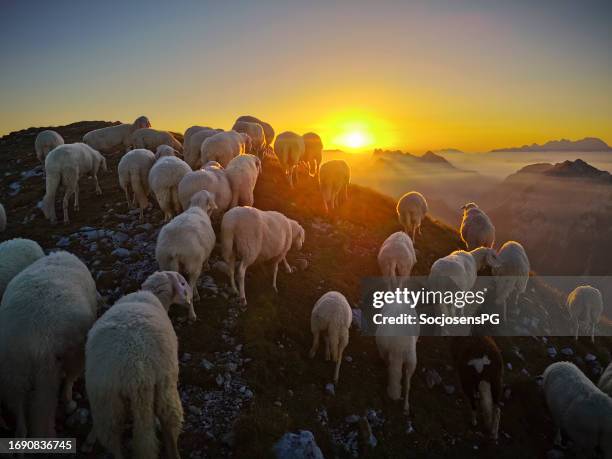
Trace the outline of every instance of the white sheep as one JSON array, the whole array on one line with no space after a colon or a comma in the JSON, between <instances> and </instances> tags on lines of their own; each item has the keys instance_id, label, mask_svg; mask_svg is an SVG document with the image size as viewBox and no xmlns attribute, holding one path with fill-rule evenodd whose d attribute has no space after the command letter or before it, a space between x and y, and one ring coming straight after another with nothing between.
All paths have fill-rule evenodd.
<instances>
[{"instance_id":1,"label":"white sheep","mask_svg":"<svg viewBox=\"0 0 612 459\"><path fill-rule=\"evenodd\" d=\"M193 125L185 130L183 137L183 145L184 151L186 151L192 136L196 133L202 130L206 129L211 130L212 128L208 126Z\"/></svg>"},{"instance_id":2,"label":"white sheep","mask_svg":"<svg viewBox=\"0 0 612 459\"><path fill-rule=\"evenodd\" d=\"M175 215L182 211L178 196L178 185L184 176L192 170L187 163L175 156L161 157L153 166L150 171L148 177L149 186L155 195L159 205L164 214L164 221L167 222Z\"/></svg>"},{"instance_id":3,"label":"white sheep","mask_svg":"<svg viewBox=\"0 0 612 459\"><path fill-rule=\"evenodd\" d=\"M513 241L506 241L498 252L500 266L491 271L495 277L496 304L503 307L503 316L505 321L507 317L507 301L511 294L515 293L514 302L514 306L516 307L520 295L525 292L529 278L530 266L529 260L523 247L520 243Z\"/></svg>"},{"instance_id":4,"label":"white sheep","mask_svg":"<svg viewBox=\"0 0 612 459\"><path fill-rule=\"evenodd\" d=\"M584 285L575 288L568 296L566 304L572 319L575 324L575 339L578 340L579 329L582 327L589 330L592 342L595 340L595 329L598 322L603 311L603 300L601 292L597 289L589 285Z\"/></svg>"},{"instance_id":5,"label":"white sheep","mask_svg":"<svg viewBox=\"0 0 612 459\"><path fill-rule=\"evenodd\" d=\"M146 117L142 116L135 120L133 124L120 124L94 130L87 133L83 136L83 142L98 151L106 153L113 153L123 148L123 151L128 151L131 143L131 134L138 129L150 127L150 122Z\"/></svg>"},{"instance_id":6,"label":"white sheep","mask_svg":"<svg viewBox=\"0 0 612 459\"><path fill-rule=\"evenodd\" d=\"M308 166L310 176L317 177L319 172L319 167L322 161L323 144L320 136L312 132L302 135L305 146L305 150L302 159Z\"/></svg>"},{"instance_id":7,"label":"white sheep","mask_svg":"<svg viewBox=\"0 0 612 459\"><path fill-rule=\"evenodd\" d=\"M92 414L93 426L82 449L89 453L97 439L118 459L125 457L122 450L122 435L129 418L133 421L133 445L131 457L139 459L158 458L158 442L156 434L156 418L159 423L167 458L180 458L177 443L183 420L183 411L177 386L179 370L177 337L167 313L171 304L192 304L191 292L184 278L177 272L155 272L144 282L140 291L123 296L96 322L89 332L86 347L86 388Z\"/></svg>"},{"instance_id":8,"label":"white sheep","mask_svg":"<svg viewBox=\"0 0 612 459\"><path fill-rule=\"evenodd\" d=\"M174 218L162 228L158 236L155 253L160 269L179 272L187 278L194 294L195 299L199 299L197 284L204 264L208 265L208 259L215 245L216 239L209 215L216 207L214 195L206 191L199 191L192 196L189 202L190 206L185 211ZM190 311L190 320L196 320L196 315L192 307Z\"/></svg>"},{"instance_id":9,"label":"white sheep","mask_svg":"<svg viewBox=\"0 0 612 459\"><path fill-rule=\"evenodd\" d=\"M230 207L234 207L238 205L245 206L252 206L254 202L254 189L258 178L262 170L261 160L256 156L248 154L244 154L236 157L231 160L225 169L226 175L229 181L232 193L232 198Z\"/></svg>"},{"instance_id":10,"label":"white sheep","mask_svg":"<svg viewBox=\"0 0 612 459\"><path fill-rule=\"evenodd\" d=\"M200 163L205 164L210 161L214 161L219 162L224 168L235 157L246 152L248 134L240 133L233 131L219 132L207 138L202 142L200 150L201 156Z\"/></svg>"},{"instance_id":11,"label":"white sheep","mask_svg":"<svg viewBox=\"0 0 612 459\"><path fill-rule=\"evenodd\" d=\"M172 147L168 145L162 144L164 145L160 145L156 148L154 158L155 156L155 161L162 157L169 156L178 156L179 152L179 151Z\"/></svg>"},{"instance_id":12,"label":"white sheep","mask_svg":"<svg viewBox=\"0 0 612 459\"><path fill-rule=\"evenodd\" d=\"M555 362L547 367L543 375L543 386L545 398L557 430L555 443L560 445L563 433L571 439L578 457L591 457L598 449L605 459L612 458L612 398L604 393L571 362Z\"/></svg>"},{"instance_id":13,"label":"white sheep","mask_svg":"<svg viewBox=\"0 0 612 459\"><path fill-rule=\"evenodd\" d=\"M204 128L195 131L189 136L188 140L184 140L183 151L183 155L184 159L194 171L198 169L205 163L202 163L201 152L202 143L208 138L220 132L225 132L221 129Z\"/></svg>"},{"instance_id":14,"label":"white sheep","mask_svg":"<svg viewBox=\"0 0 612 459\"><path fill-rule=\"evenodd\" d=\"M147 149L154 151L161 145L168 145L181 153L183 150L183 146L169 131L162 131L150 128L142 128L134 131L129 139L134 149Z\"/></svg>"},{"instance_id":15,"label":"white sheep","mask_svg":"<svg viewBox=\"0 0 612 459\"><path fill-rule=\"evenodd\" d=\"M37 159L44 165L46 156L48 153L56 147L65 143L63 139L60 134L52 130L43 130L36 136L35 143L35 151Z\"/></svg>"},{"instance_id":16,"label":"white sheep","mask_svg":"<svg viewBox=\"0 0 612 459\"><path fill-rule=\"evenodd\" d=\"M38 243L32 240L27 239L15 238L0 243L0 300L6 288L10 281L20 272L37 260L45 255L42 249Z\"/></svg>"},{"instance_id":17,"label":"white sheep","mask_svg":"<svg viewBox=\"0 0 612 459\"><path fill-rule=\"evenodd\" d=\"M82 372L84 347L87 333L97 316L97 295L95 283L86 266L75 256L66 252L59 251L39 259L15 276L6 289L0 305L0 399L16 416L16 427L15 437L27 437L28 433L33 437L55 437L54 419L62 377L65 381L61 392L68 412L77 407L71 395L74 382Z\"/></svg>"},{"instance_id":18,"label":"white sheep","mask_svg":"<svg viewBox=\"0 0 612 459\"><path fill-rule=\"evenodd\" d=\"M247 134L251 141L251 148L247 150L248 153L252 152L257 154L261 153L266 145L266 140L264 130L261 124L253 122L243 121L236 121L231 130L241 133Z\"/></svg>"},{"instance_id":19,"label":"white sheep","mask_svg":"<svg viewBox=\"0 0 612 459\"><path fill-rule=\"evenodd\" d=\"M274 151L277 157L291 188L293 188L294 184L297 180L296 172L296 168L302 159L305 149L304 139L299 135L290 131L285 131L277 136L274 145Z\"/></svg>"},{"instance_id":20,"label":"white sheep","mask_svg":"<svg viewBox=\"0 0 612 459\"><path fill-rule=\"evenodd\" d=\"M236 121L240 121L253 122L261 125L264 131L265 137L265 141L266 145L272 145L274 138L275 134L274 130L270 124L250 115L245 115L238 117Z\"/></svg>"},{"instance_id":21,"label":"white sheep","mask_svg":"<svg viewBox=\"0 0 612 459\"><path fill-rule=\"evenodd\" d=\"M331 360L335 363L334 378L334 383L338 384L340 366L342 361L343 352L349 341L349 330L352 320L352 313L351 308L345 296L336 291L330 291L321 296L315 304L311 313L311 331L313 335L313 343L309 353L309 358L314 358L318 349L320 336L321 333L326 333L325 340L325 360Z\"/></svg>"},{"instance_id":22,"label":"white sheep","mask_svg":"<svg viewBox=\"0 0 612 459\"><path fill-rule=\"evenodd\" d=\"M601 376L598 383L598 387L605 393L611 397L612 397L612 361L604 371Z\"/></svg>"},{"instance_id":23,"label":"white sheep","mask_svg":"<svg viewBox=\"0 0 612 459\"><path fill-rule=\"evenodd\" d=\"M7 223L7 219L6 212L4 207L0 202L0 232L2 232L6 230Z\"/></svg>"},{"instance_id":24,"label":"white sheep","mask_svg":"<svg viewBox=\"0 0 612 459\"><path fill-rule=\"evenodd\" d=\"M348 201L348 186L350 183L351 174L349 165L344 160L332 160L322 164L319 171L319 187L322 195L325 211L326 212L332 211L339 206L339 196L342 191L344 194L344 199Z\"/></svg>"},{"instance_id":25,"label":"white sheep","mask_svg":"<svg viewBox=\"0 0 612 459\"><path fill-rule=\"evenodd\" d=\"M189 202L192 196L199 191L204 190L208 191L214 194L217 209L216 213L224 213L230 206L232 199L232 193L230 183L225 171L220 165L210 165L219 163L209 163L202 169L187 173L182 179L178 186L178 197L183 209L189 208Z\"/></svg>"},{"instance_id":26,"label":"white sheep","mask_svg":"<svg viewBox=\"0 0 612 459\"><path fill-rule=\"evenodd\" d=\"M429 290L437 292L456 292L460 291L465 292L472 289L477 279L477 273L487 265L494 269L500 266L499 259L496 253L493 249L480 247L469 252L461 250L455 251L448 255L435 261L431 267L427 282ZM455 317L455 308L460 306L451 305L449 313Z\"/></svg>"},{"instance_id":27,"label":"white sheep","mask_svg":"<svg viewBox=\"0 0 612 459\"><path fill-rule=\"evenodd\" d=\"M428 205L424 196L420 192L412 191L403 195L398 201L396 209L399 222L403 227L405 232L412 235L412 240L415 241L417 229L420 235L421 233L421 224L428 211Z\"/></svg>"},{"instance_id":28,"label":"white sheep","mask_svg":"<svg viewBox=\"0 0 612 459\"><path fill-rule=\"evenodd\" d=\"M400 231L390 235L382 244L377 257L382 276L386 278L389 288L400 286L397 276L405 278L410 276L413 267L417 261L415 250L411 238L405 233Z\"/></svg>"},{"instance_id":29,"label":"white sheep","mask_svg":"<svg viewBox=\"0 0 612 459\"><path fill-rule=\"evenodd\" d=\"M45 161L46 181L46 193L42 202L42 210L45 215L52 223L56 223L57 219L55 209L55 196L60 183L64 188L63 207L64 223L69 223L68 210L68 199L74 193L74 210L79 210L79 179L84 175L91 175L94 180L96 194L101 195L102 191L99 185L97 175L100 169L107 171L106 159L100 153L84 143L72 143L58 146L48 154Z\"/></svg>"},{"instance_id":30,"label":"white sheep","mask_svg":"<svg viewBox=\"0 0 612 459\"><path fill-rule=\"evenodd\" d=\"M489 217L475 203L471 202L462 207L464 212L460 230L461 237L469 250L482 246L487 247L493 247L495 240L495 228Z\"/></svg>"},{"instance_id":31,"label":"white sheep","mask_svg":"<svg viewBox=\"0 0 612 459\"><path fill-rule=\"evenodd\" d=\"M246 269L256 262L262 262L270 260L274 263L272 286L277 292L276 280L279 262L283 262L287 272L292 272L285 256L292 247L301 250L305 237L304 229L295 221L276 211L264 211L251 207L233 207L223 217L221 227L221 247L223 259L226 264L232 288L234 292L239 294L241 304L246 305L245 286L245 277ZM238 260L237 272L239 292L235 282L236 260Z\"/></svg>"},{"instance_id":32,"label":"white sheep","mask_svg":"<svg viewBox=\"0 0 612 459\"><path fill-rule=\"evenodd\" d=\"M140 209L140 220L142 221L144 217L144 209L148 208L149 204L148 196L150 191L148 180L149 173L155 162L155 156L150 150L144 149L135 149L125 154L118 163L118 174L120 187L124 190L128 207L131 208L137 202Z\"/></svg>"}]
</instances>

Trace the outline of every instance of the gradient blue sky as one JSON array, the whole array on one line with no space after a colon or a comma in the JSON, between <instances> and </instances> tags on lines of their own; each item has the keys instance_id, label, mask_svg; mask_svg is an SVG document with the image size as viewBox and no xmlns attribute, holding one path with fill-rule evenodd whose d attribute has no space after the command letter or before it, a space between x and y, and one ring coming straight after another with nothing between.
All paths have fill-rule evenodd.
<instances>
[{"instance_id":1,"label":"gradient blue sky","mask_svg":"<svg viewBox=\"0 0 612 459\"><path fill-rule=\"evenodd\" d=\"M395 147L418 151L446 147L479 150L564 137L598 136L612 144L612 2L606 1L447 1L323 2L178 2L0 1L0 134L31 126L57 125L85 119L130 120L145 113L156 127L180 131L192 124L207 124L228 129L237 115L251 113L272 123L276 130L319 131L327 147L341 147L344 134L363 130L370 146Z\"/></svg>"}]
</instances>

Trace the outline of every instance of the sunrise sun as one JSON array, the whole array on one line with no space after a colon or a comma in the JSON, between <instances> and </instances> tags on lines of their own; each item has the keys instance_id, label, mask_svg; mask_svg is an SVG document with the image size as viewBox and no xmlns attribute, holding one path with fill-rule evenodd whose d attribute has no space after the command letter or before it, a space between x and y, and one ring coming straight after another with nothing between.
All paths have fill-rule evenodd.
<instances>
[{"instance_id":1,"label":"sunrise sun","mask_svg":"<svg viewBox=\"0 0 612 459\"><path fill-rule=\"evenodd\" d=\"M343 142L347 147L354 148L360 148L366 145L366 137L363 132L358 131L355 131L344 134Z\"/></svg>"}]
</instances>

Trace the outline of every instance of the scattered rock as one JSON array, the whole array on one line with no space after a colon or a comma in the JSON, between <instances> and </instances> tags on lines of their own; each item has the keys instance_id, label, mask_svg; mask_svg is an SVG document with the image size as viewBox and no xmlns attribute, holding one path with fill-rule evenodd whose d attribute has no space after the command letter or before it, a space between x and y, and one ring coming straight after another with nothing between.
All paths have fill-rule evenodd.
<instances>
[{"instance_id":1,"label":"scattered rock","mask_svg":"<svg viewBox=\"0 0 612 459\"><path fill-rule=\"evenodd\" d=\"M553 359L556 358L557 354L557 351L555 347L553 346L552 346L547 349L547 350L549 357Z\"/></svg>"},{"instance_id":2,"label":"scattered rock","mask_svg":"<svg viewBox=\"0 0 612 459\"><path fill-rule=\"evenodd\" d=\"M119 258L125 258L129 256L130 255L130 251L124 248L115 248L111 253L111 255L113 255Z\"/></svg>"},{"instance_id":3,"label":"scattered rock","mask_svg":"<svg viewBox=\"0 0 612 459\"><path fill-rule=\"evenodd\" d=\"M560 450L555 448L550 450L546 453L546 459L563 459L565 456L564 452Z\"/></svg>"},{"instance_id":4,"label":"scattered rock","mask_svg":"<svg viewBox=\"0 0 612 459\"><path fill-rule=\"evenodd\" d=\"M597 361L597 357L594 355L589 353L583 358L588 362L593 362Z\"/></svg>"},{"instance_id":5,"label":"scattered rock","mask_svg":"<svg viewBox=\"0 0 612 459\"><path fill-rule=\"evenodd\" d=\"M214 364L206 359L202 359L200 363L200 366L206 370L209 371L215 366Z\"/></svg>"},{"instance_id":6,"label":"scattered rock","mask_svg":"<svg viewBox=\"0 0 612 459\"><path fill-rule=\"evenodd\" d=\"M316 443L313 434L309 431L301 430L298 434L292 433L287 433L273 446L273 451L277 459L325 459L320 449Z\"/></svg>"},{"instance_id":7,"label":"scattered rock","mask_svg":"<svg viewBox=\"0 0 612 459\"><path fill-rule=\"evenodd\" d=\"M199 416L202 414L202 410L198 407L194 405L189 405L188 409L190 413L195 414L193 415Z\"/></svg>"},{"instance_id":8,"label":"scattered rock","mask_svg":"<svg viewBox=\"0 0 612 459\"><path fill-rule=\"evenodd\" d=\"M569 357L574 355L574 353L573 349L569 347L564 347L566 348L562 348L560 352L565 356Z\"/></svg>"},{"instance_id":9,"label":"scattered rock","mask_svg":"<svg viewBox=\"0 0 612 459\"><path fill-rule=\"evenodd\" d=\"M352 414L354 415L350 415L345 418L345 422L348 424L357 424L355 423L359 422L359 416Z\"/></svg>"},{"instance_id":10,"label":"scattered rock","mask_svg":"<svg viewBox=\"0 0 612 459\"><path fill-rule=\"evenodd\" d=\"M330 395L335 396L335 387L333 383L327 383L325 387L325 391Z\"/></svg>"},{"instance_id":11,"label":"scattered rock","mask_svg":"<svg viewBox=\"0 0 612 459\"><path fill-rule=\"evenodd\" d=\"M434 369L427 369L425 375L425 377L426 383L429 389L431 389L442 382L442 379L439 373Z\"/></svg>"},{"instance_id":12,"label":"scattered rock","mask_svg":"<svg viewBox=\"0 0 612 459\"><path fill-rule=\"evenodd\" d=\"M454 385L444 385L444 389L446 393L446 394L451 395L455 393L455 389L456 390Z\"/></svg>"}]
</instances>

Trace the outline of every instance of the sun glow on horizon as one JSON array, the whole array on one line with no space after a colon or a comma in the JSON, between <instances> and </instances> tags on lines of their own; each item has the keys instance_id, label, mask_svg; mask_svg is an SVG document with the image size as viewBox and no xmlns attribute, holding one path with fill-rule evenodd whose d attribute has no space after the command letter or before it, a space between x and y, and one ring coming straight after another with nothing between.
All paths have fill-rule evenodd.
<instances>
[{"instance_id":1,"label":"sun glow on horizon","mask_svg":"<svg viewBox=\"0 0 612 459\"><path fill-rule=\"evenodd\" d=\"M330 149L338 149L348 151L352 153L363 152L381 146L385 146L394 140L387 122L369 112L353 109L330 115L326 120L322 120L318 127L324 142L325 148Z\"/></svg>"}]
</instances>

